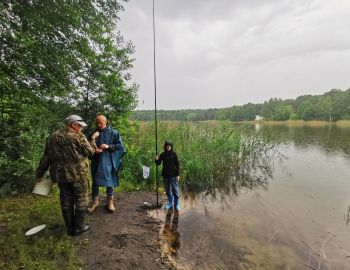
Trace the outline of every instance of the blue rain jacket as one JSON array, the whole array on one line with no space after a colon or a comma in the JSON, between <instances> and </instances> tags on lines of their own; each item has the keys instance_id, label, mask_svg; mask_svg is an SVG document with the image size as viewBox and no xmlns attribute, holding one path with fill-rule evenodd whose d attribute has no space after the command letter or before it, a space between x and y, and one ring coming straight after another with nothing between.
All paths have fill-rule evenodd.
<instances>
[{"instance_id":1,"label":"blue rain jacket","mask_svg":"<svg viewBox=\"0 0 350 270\"><path fill-rule=\"evenodd\" d=\"M99 131L100 133L99 137L96 140L96 144L98 148L102 144L108 144L109 148L104 150L102 153L95 153L92 158L91 168L93 183L94 181L95 185L107 187L115 187L119 185L118 175L118 171L120 167L121 163L121 158L126 152L126 151L122 143L121 137L117 131L113 130L111 126L107 125L107 127Z\"/></svg>"}]
</instances>

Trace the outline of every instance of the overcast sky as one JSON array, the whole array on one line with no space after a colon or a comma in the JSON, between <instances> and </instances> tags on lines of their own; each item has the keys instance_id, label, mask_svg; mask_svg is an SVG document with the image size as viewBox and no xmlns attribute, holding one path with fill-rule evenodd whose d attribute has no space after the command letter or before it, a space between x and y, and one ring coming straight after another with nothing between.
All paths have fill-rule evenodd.
<instances>
[{"instance_id":1,"label":"overcast sky","mask_svg":"<svg viewBox=\"0 0 350 270\"><path fill-rule=\"evenodd\" d=\"M260 103L274 97L285 99L307 94L320 94L335 88L345 90L350 87L350 0L155 0L156 32L157 102L158 109L215 108L219 108L250 103ZM139 86L139 105L137 109L154 109L154 103L152 14L152 0L131 0L124 5L126 11L121 14L120 28L124 37L133 42L136 47L134 67L132 71L133 79Z\"/></svg>"}]
</instances>

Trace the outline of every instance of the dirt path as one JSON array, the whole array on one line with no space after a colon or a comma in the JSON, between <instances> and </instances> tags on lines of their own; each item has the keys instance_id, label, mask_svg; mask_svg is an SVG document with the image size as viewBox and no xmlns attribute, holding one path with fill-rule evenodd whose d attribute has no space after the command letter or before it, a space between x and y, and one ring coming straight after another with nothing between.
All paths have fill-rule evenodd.
<instances>
[{"instance_id":1,"label":"dirt path","mask_svg":"<svg viewBox=\"0 0 350 270\"><path fill-rule=\"evenodd\" d=\"M105 209L105 199L93 213L88 215L91 228L88 232L76 238L78 249L78 255L86 262L82 269L169 269L174 269L168 262L166 258L162 258L160 246L159 230L161 225L160 222L149 216L146 212L156 204L156 197L153 193L144 191L139 192L125 193L117 195L116 204L116 212L111 214ZM143 204L145 201L152 205Z\"/></svg>"}]
</instances>

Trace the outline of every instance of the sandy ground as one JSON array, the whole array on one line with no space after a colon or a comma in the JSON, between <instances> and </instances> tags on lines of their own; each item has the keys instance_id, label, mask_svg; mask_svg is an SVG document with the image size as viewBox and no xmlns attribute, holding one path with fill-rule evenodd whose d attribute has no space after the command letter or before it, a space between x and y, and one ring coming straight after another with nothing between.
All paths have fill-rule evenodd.
<instances>
[{"instance_id":1,"label":"sandy ground","mask_svg":"<svg viewBox=\"0 0 350 270\"><path fill-rule=\"evenodd\" d=\"M87 214L87 221L91 226L90 230L75 239L77 243L78 255L85 263L82 269L174 269L165 255L162 255L161 245L161 241L159 233L162 225L160 221L153 218L147 212L156 206L156 197L152 192L146 191L137 192L118 194L115 202L116 212L111 214L105 208L106 198L100 198L100 204L93 214ZM162 198L160 197L160 203Z\"/></svg>"}]
</instances>

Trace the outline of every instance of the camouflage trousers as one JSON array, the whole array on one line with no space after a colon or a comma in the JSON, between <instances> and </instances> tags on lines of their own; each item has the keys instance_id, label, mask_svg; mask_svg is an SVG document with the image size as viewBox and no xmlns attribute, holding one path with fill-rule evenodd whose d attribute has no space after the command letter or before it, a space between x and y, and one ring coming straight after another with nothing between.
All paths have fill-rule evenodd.
<instances>
[{"instance_id":1,"label":"camouflage trousers","mask_svg":"<svg viewBox=\"0 0 350 270\"><path fill-rule=\"evenodd\" d=\"M64 210L74 209L79 210L86 210L87 206L87 190L86 183L84 182L80 182L66 183L60 182L59 181L58 186L60 190L60 199L61 209Z\"/></svg>"}]
</instances>

